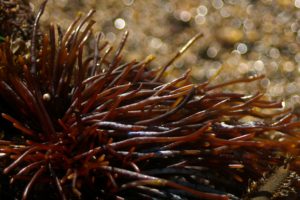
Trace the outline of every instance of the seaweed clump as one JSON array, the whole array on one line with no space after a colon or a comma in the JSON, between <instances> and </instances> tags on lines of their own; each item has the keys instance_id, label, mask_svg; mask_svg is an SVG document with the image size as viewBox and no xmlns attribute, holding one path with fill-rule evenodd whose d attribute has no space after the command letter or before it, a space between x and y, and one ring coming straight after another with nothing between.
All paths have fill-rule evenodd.
<instances>
[{"instance_id":1,"label":"seaweed clump","mask_svg":"<svg viewBox=\"0 0 300 200\"><path fill-rule=\"evenodd\" d=\"M289 110L282 110L282 102L267 101L261 93L250 95L226 92L222 89L229 85L261 80L263 76L248 77L212 86L209 81L199 84L194 84L189 81L189 71L173 81L166 83L161 79L165 71L201 34L194 37L159 71L150 71L149 66L153 58L149 57L142 61L123 62L121 53L127 39L127 32L114 54L111 46L101 40L101 33L95 39L95 50L93 55L83 56L85 44L91 35L91 28L94 23L91 19L93 10L83 18L78 17L65 33L57 36L55 26L50 26L49 34L37 35L38 23L46 4L45 0L35 20L31 42L30 59L21 54L12 53L8 39L0 44L0 92L3 118L13 125L7 125L4 136L0 142L1 159L8 163L4 168L1 175L9 177L11 190L17 199L178 199L210 199L215 200L238 199L246 195L249 180L256 180L262 177L264 173L271 171L273 166L280 166L284 164L288 155L292 158L290 164L293 169L299 164L293 157L299 152L297 129L300 123ZM279 136L272 140L276 132Z\"/></svg>"},{"instance_id":2,"label":"seaweed clump","mask_svg":"<svg viewBox=\"0 0 300 200\"><path fill-rule=\"evenodd\" d=\"M34 20L34 16L31 10L31 8L29 2L24 0L2 0L4 1L0 1L0 19L1 23L0 26L0 39L2 40L7 36L11 37L14 40L20 39L25 40L29 40L31 36L32 27Z\"/></svg>"}]
</instances>

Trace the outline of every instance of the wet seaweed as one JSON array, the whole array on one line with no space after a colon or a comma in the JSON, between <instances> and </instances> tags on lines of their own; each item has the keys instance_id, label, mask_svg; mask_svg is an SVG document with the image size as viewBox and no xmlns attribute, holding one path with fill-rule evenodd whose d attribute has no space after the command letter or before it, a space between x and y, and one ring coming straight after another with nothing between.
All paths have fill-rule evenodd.
<instances>
[{"instance_id":1,"label":"wet seaweed","mask_svg":"<svg viewBox=\"0 0 300 200\"><path fill-rule=\"evenodd\" d=\"M8 107L1 114L11 125L0 142L0 151L9 164L3 168L3 174L10 177L10 187L19 189L15 196L19 199L37 199L41 197L51 199L138 199L142 198L171 199L210 199L215 200L238 199L245 195L249 179L260 179L265 172L270 171L272 165L281 166L285 161L287 155L297 155L299 151L298 140L300 123L290 110L283 110L281 102L267 101L261 92L251 95L225 92L224 87L235 84L245 84L262 79L264 76L247 77L215 85L210 81L198 84L191 83L189 79L189 71L173 81L167 83L162 80L167 68L188 49L203 34L198 34L179 50L171 60L160 69L155 71L149 67L153 58L149 57L142 61L123 62L122 53L129 33L125 33L115 52L102 38L100 33L95 38L95 50L93 55L84 56L84 49L88 39L92 36L93 10L83 17L79 16L60 38L54 25L50 26L49 34L37 35L39 20L46 5L45 1L36 17L31 41L30 58L12 52L8 39L0 44L0 89L1 103ZM281 133L277 141L269 135L273 132ZM295 169L299 164L295 158L290 166ZM17 135L15 140L12 135Z\"/></svg>"}]
</instances>

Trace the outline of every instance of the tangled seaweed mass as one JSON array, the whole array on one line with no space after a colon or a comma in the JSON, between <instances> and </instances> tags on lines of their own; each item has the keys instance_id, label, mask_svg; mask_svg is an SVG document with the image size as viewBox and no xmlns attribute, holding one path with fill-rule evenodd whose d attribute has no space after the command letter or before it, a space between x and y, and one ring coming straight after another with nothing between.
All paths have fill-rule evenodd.
<instances>
[{"instance_id":1,"label":"tangled seaweed mass","mask_svg":"<svg viewBox=\"0 0 300 200\"><path fill-rule=\"evenodd\" d=\"M16 0L12 1L0 1L0 22L1 20L0 29L0 41L2 41L5 36L9 36L13 39L17 41L20 39L28 40L30 38L31 32L31 25L34 20L34 15L32 14L30 6L28 1L20 0Z\"/></svg>"},{"instance_id":2,"label":"tangled seaweed mass","mask_svg":"<svg viewBox=\"0 0 300 200\"><path fill-rule=\"evenodd\" d=\"M8 39L0 44L0 89L2 118L11 123L6 123L5 135L0 142L1 159L8 163L0 175L9 177L11 194L7 194L7 199L174 199L202 199L221 200L247 198L247 189L261 191L259 187L254 189L249 186L249 180L258 180L266 173L274 170L274 166L279 167L279 176L292 170L296 171L300 163L297 157L299 150L299 131L300 123L295 115L282 108L282 102L267 101L261 93L250 95L225 92L224 88L229 85L260 80L263 76L244 78L213 86L209 81L199 84L192 84L189 80L189 70L183 76L167 83L161 81L165 71L200 35L193 37L161 70L151 71L148 66L153 58L149 57L142 61L123 62L121 53L127 38L126 32L114 55L112 48L106 43L101 41L101 33L96 38L94 55L83 56L86 43L91 34L91 28L94 23L91 19L93 10L83 18L78 17L64 34L56 34L55 26L50 26L49 34L36 35L38 23L47 2L44 2L36 18L31 43L30 58L12 53ZM260 186L272 195L276 190L268 189L267 183ZM276 185L280 185L283 179L274 178Z\"/></svg>"}]
</instances>

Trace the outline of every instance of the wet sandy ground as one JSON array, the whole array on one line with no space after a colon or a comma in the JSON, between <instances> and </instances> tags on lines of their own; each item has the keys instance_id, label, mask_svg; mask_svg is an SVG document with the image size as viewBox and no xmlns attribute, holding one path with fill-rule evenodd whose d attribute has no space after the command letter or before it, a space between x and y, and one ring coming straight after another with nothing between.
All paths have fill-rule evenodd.
<instances>
[{"instance_id":1,"label":"wet sandy ground","mask_svg":"<svg viewBox=\"0 0 300 200\"><path fill-rule=\"evenodd\" d=\"M94 27L94 32L103 31L106 39L113 44L117 44L125 30L129 30L130 34L124 55L127 60L135 59L140 60L151 54L156 56L153 66L158 67L168 61L182 45L197 33L204 32L204 37L191 47L187 53L173 65L167 79L172 79L178 76L188 68L192 68L192 74L193 80L199 82L209 79L222 67L222 73L213 81L217 82L251 75L266 74L266 78L257 83L235 87L234 90L252 93L256 90L265 91L267 97L285 100L286 105L298 109L300 105L300 16L300 0L263 0L259 1L249 0L203 0L199 1L189 0L185 1L175 0L168 1L160 0L112 0L108 1L98 0L50 0L41 23L46 27L48 21L57 23L65 29L72 21L79 12L86 13L91 9L97 10L94 16L96 23ZM37 10L40 0L33 0L32 7Z\"/></svg>"}]
</instances>

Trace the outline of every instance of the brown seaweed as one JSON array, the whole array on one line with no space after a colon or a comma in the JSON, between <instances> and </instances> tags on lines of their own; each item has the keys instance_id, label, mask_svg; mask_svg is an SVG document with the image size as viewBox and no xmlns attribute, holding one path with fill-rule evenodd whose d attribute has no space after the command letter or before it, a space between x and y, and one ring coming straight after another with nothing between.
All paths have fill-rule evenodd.
<instances>
[{"instance_id":1,"label":"brown seaweed","mask_svg":"<svg viewBox=\"0 0 300 200\"><path fill-rule=\"evenodd\" d=\"M3 118L11 123L13 127L6 132L4 139L0 141L0 152L10 159L11 163L2 172L9 176L12 187L24 188L22 194L17 193L15 198L30 199L40 198L59 199L145 199L210 199L215 200L238 199L244 194L250 179L258 179L274 165L280 166L284 161L287 154L296 156L299 151L298 143L300 122L287 110L282 110L282 103L264 100L262 92L251 95L224 92L223 88L229 85L257 81L264 76L247 77L220 84L213 85L209 82L194 84L189 81L189 72L169 83L165 83L162 78L165 71L202 34L195 35L161 70L151 72L150 65L152 58L124 63L122 59L122 52L128 36L126 31L115 53L102 39L100 33L96 38L94 55L84 58L83 53L87 41L91 35L92 19L93 10L83 18L78 17L62 36L57 38L54 25L50 27L50 34L37 35L38 22L46 4L45 0L36 18L31 43L30 58L12 53L7 40L0 45L0 90L1 102L10 108L2 111ZM272 140L268 133L273 132L281 132L280 140ZM295 158L290 165L295 168L298 162ZM19 140L12 139L14 134L20 136ZM56 191L48 197L50 191Z\"/></svg>"}]
</instances>

